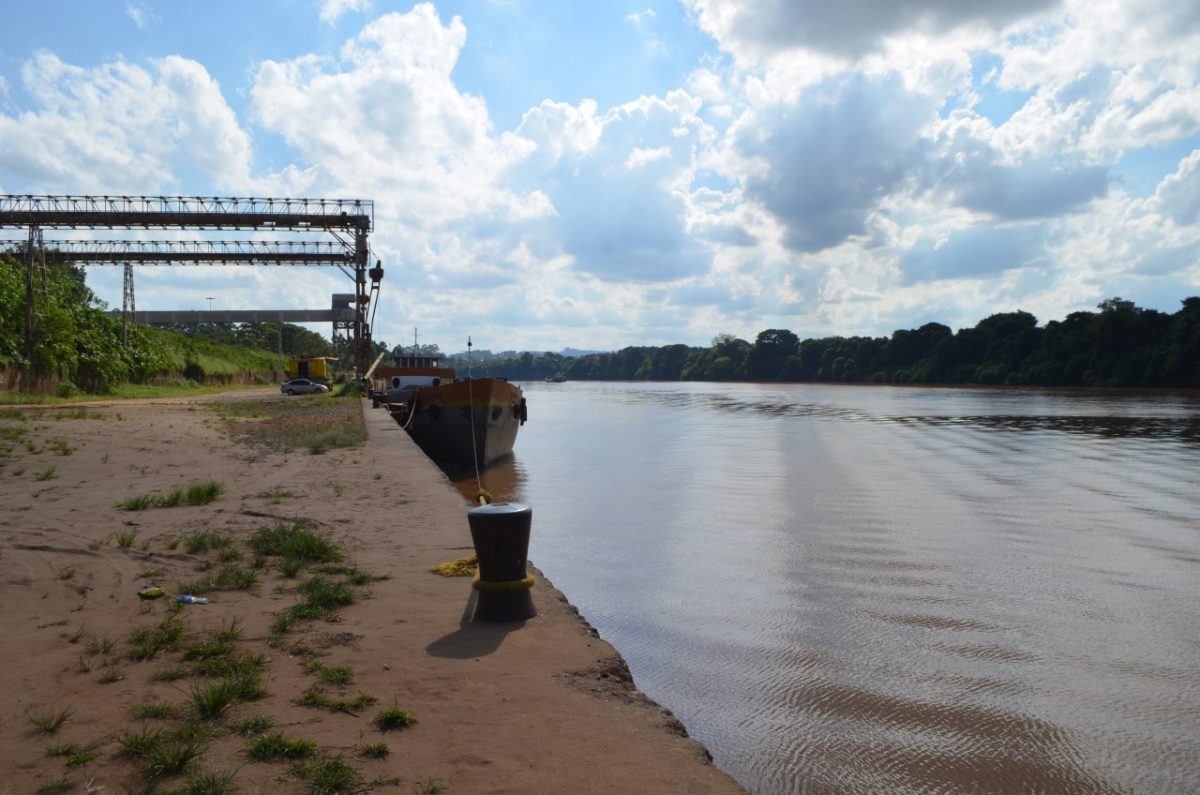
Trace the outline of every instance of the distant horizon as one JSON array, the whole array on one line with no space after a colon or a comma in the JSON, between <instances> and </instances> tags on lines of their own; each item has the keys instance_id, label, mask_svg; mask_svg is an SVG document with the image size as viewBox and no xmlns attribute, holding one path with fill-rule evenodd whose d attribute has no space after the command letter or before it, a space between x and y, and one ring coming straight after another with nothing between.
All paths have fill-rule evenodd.
<instances>
[{"instance_id":1,"label":"distant horizon","mask_svg":"<svg viewBox=\"0 0 1200 795\"><path fill-rule=\"evenodd\" d=\"M805 338L885 334L932 319L958 330L993 312L1028 311L1044 324L1117 295L1167 313L1200 287L1200 12L1177 0L1113 0L1100 14L1088 0L959 3L855 0L850 6L768 0L528 0L481 3L464 0L269 0L196 6L161 0L50 1L6 10L6 46L0 61L0 194L326 197L372 200L376 212L370 247L385 269L373 336L394 344L416 326L425 338L536 350L704 343L723 332L746 338L765 328L786 328ZM350 282L333 268L135 268L137 306L152 310L235 309L322 308ZM121 268L91 267L88 285L111 306L121 306ZM79 229L47 239L94 235Z\"/></svg>"}]
</instances>

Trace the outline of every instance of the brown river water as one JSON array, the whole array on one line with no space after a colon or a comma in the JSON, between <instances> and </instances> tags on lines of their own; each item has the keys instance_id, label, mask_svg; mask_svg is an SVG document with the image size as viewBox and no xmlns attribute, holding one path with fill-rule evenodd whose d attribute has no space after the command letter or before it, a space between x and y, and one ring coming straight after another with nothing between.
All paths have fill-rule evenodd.
<instances>
[{"instance_id":1,"label":"brown river water","mask_svg":"<svg viewBox=\"0 0 1200 795\"><path fill-rule=\"evenodd\" d=\"M530 415L512 458L484 472L485 489L534 508L530 559L625 657L641 690L674 711L720 766L753 793L1200 793L1200 396L812 385L540 383L525 385Z\"/></svg>"}]
</instances>

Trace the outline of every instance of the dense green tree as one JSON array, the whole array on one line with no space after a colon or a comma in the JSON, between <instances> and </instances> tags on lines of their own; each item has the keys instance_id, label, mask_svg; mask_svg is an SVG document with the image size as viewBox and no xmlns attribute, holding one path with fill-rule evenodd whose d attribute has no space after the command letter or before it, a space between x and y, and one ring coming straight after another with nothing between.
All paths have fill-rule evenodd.
<instances>
[{"instance_id":1,"label":"dense green tree","mask_svg":"<svg viewBox=\"0 0 1200 795\"><path fill-rule=\"evenodd\" d=\"M768 329L759 333L747 357L747 377L756 380L776 380L780 378L785 360L797 353L799 349L799 337L789 330L783 329Z\"/></svg>"}]
</instances>

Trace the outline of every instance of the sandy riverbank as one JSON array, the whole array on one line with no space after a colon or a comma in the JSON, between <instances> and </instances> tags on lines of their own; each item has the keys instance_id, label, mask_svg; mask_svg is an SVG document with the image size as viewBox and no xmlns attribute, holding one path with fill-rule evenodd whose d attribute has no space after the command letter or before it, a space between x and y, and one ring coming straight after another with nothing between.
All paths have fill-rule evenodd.
<instances>
[{"instance_id":1,"label":"sandy riverbank","mask_svg":"<svg viewBox=\"0 0 1200 795\"><path fill-rule=\"evenodd\" d=\"M252 590L213 592L212 603L183 610L187 636L197 638L239 620L243 647L266 656L266 698L236 705L205 743L200 770L235 771L236 792L306 792L285 763L249 761L244 738L226 729L239 716L266 715L287 734L316 741L323 756L343 755L383 792L435 791L438 783L448 792L740 792L736 784L706 761L704 749L681 734L673 717L634 691L613 648L593 635L558 592L539 579L534 595L540 616L517 626L468 623L469 579L431 576L428 566L469 554L471 544L462 497L383 412L365 410L370 436L364 447L318 455L253 450L225 436L216 414L196 401L161 400L88 406L86 418L69 418L77 409L41 409L39 418L2 423L25 428L25 435L0 462L0 616L6 684L0 691L0 792L24 793L67 779L76 793L89 782L107 792L142 791L138 764L120 755L120 735L156 723L130 717L137 705L158 700L185 705L196 680L154 681L154 673L182 663L180 651L135 663L128 656L132 628L157 624L167 616L167 601L141 602L136 590L151 581L173 591L214 554L188 554L170 542L191 531L216 530L240 540L277 521L305 517L345 549L350 563L387 579L369 584L370 598L340 610L337 622L307 622L289 635L287 649L267 644L273 618L296 601L295 581L270 568ZM333 697L369 693L378 703L348 714L296 703L315 682L307 663L352 667L353 684L326 688ZM224 483L226 493L209 505L120 511L117 501L209 479ZM370 722L377 711L395 704L412 712L418 722L407 730L382 734ZM40 733L29 719L70 713L55 734ZM382 741L389 749L385 759L358 759L355 749ZM46 749L75 744L81 755L46 756ZM58 438L74 449L67 455L55 450ZM183 779L168 776L161 789L179 786ZM263 400L284 399L264 390Z\"/></svg>"}]
</instances>

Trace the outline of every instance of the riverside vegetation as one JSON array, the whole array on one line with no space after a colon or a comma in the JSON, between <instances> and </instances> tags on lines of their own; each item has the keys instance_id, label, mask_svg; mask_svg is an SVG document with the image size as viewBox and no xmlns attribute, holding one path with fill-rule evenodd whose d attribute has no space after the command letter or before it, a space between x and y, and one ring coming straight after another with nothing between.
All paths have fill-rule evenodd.
<instances>
[{"instance_id":1,"label":"riverside vegetation","mask_svg":"<svg viewBox=\"0 0 1200 795\"><path fill-rule=\"evenodd\" d=\"M679 344L656 347L627 347L618 351L574 357L529 352L498 358L476 355L476 366L494 376L535 379L561 374L572 380L853 382L1108 387L1200 388L1200 297L1188 297L1174 315L1140 307L1116 297L1100 304L1097 312L1076 312L1040 327L1034 315L1021 311L992 314L972 327L953 331L943 323L929 322L916 329L895 331L890 337L832 337L802 340L787 328L760 331L753 343L727 334L717 335L707 349Z\"/></svg>"},{"instance_id":2,"label":"riverside vegetation","mask_svg":"<svg viewBox=\"0 0 1200 795\"><path fill-rule=\"evenodd\" d=\"M1036 317L1023 311L997 313L956 332L938 322L894 331L890 337L840 336L802 340L789 329L766 329L750 341L719 333L708 348L684 345L632 346L613 352L571 357L553 353L475 354L475 364L488 374L515 379L539 379L560 374L574 380L845 382L1058 386L1200 388L1200 297L1188 297L1175 314L1137 307L1133 302L1114 297L1099 304L1097 312L1075 312L1039 327ZM287 324L202 324L194 328L158 329L138 326L127 347L121 343L121 325L85 285L83 272L74 266L52 262L48 267L47 293L32 361L24 353L25 292L23 264L0 254L0 374L22 371L59 381L59 393L68 396L80 390L103 393L134 384L169 381L224 382L276 373L280 342L285 355L332 355L331 342L308 330ZM371 356L388 350L385 343L374 341ZM465 367L466 362L452 355L450 363Z\"/></svg>"},{"instance_id":3,"label":"riverside vegetation","mask_svg":"<svg viewBox=\"0 0 1200 795\"><path fill-rule=\"evenodd\" d=\"M0 255L0 374L10 384L18 383L29 392L34 383L67 398L80 393L108 394L132 385L161 384L227 384L239 381L264 381L278 371L280 355L332 355L332 343L315 333L291 324L204 324L199 327L165 329L137 326L124 345L120 320L111 316L104 305L85 284L85 273L78 267L53 261L49 251L45 287L37 286L38 302L34 328L36 343L30 357L25 349L26 289L24 265L8 255ZM136 389L129 396L139 396Z\"/></svg>"}]
</instances>

